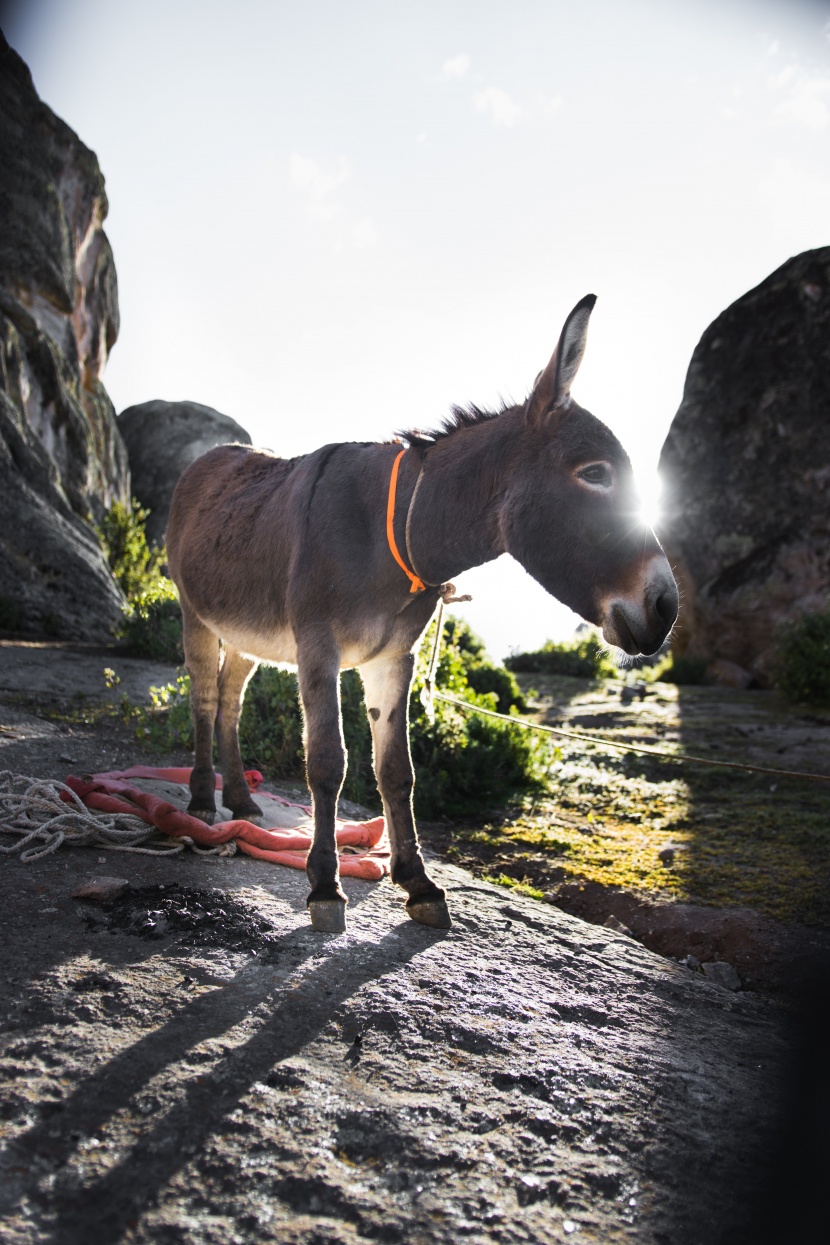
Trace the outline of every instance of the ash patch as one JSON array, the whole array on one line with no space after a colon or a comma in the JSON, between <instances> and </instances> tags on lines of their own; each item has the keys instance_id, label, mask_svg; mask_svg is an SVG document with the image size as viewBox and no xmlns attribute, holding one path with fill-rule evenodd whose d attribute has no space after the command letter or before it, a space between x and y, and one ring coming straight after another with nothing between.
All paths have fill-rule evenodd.
<instances>
[{"instance_id":1,"label":"ash patch","mask_svg":"<svg viewBox=\"0 0 830 1245\"><path fill-rule=\"evenodd\" d=\"M84 920L92 929L123 933L148 940L159 940L175 936L178 945L187 947L214 948L253 954L271 960L275 959L279 935L267 919L225 891L216 888L198 889L172 884L131 888L110 902L84 913Z\"/></svg>"}]
</instances>

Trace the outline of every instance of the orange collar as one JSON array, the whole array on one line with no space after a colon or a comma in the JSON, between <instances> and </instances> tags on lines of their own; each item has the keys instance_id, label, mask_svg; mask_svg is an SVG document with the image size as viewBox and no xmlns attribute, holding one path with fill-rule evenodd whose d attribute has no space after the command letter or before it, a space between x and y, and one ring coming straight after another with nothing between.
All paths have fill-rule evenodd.
<instances>
[{"instance_id":1,"label":"orange collar","mask_svg":"<svg viewBox=\"0 0 830 1245\"><path fill-rule=\"evenodd\" d=\"M394 520L398 472L400 462L407 449L402 449L397 455L393 464L390 481L387 506L386 527L387 538L390 550L395 560L407 576L411 582L410 594L425 590L426 586L422 580L411 570L407 566L400 554L396 542L394 532Z\"/></svg>"}]
</instances>

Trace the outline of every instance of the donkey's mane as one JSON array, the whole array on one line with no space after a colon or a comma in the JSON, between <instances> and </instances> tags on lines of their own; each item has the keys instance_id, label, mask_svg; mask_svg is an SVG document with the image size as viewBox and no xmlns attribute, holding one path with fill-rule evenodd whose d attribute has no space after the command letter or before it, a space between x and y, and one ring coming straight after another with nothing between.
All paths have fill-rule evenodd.
<instances>
[{"instance_id":1,"label":"donkey's mane","mask_svg":"<svg viewBox=\"0 0 830 1245\"><path fill-rule=\"evenodd\" d=\"M397 434L413 446L427 447L437 441L451 436L461 431L495 419L504 412L512 408L514 404L503 402L498 410L485 410L472 403L465 406L453 405L449 415L442 420L438 428L424 431L417 429L402 430Z\"/></svg>"}]
</instances>

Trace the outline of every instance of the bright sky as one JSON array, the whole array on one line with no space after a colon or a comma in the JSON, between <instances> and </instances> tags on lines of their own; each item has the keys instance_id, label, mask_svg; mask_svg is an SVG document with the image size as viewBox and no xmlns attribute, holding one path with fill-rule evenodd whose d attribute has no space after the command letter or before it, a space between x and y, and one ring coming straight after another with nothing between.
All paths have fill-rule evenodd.
<instances>
[{"instance_id":1,"label":"bright sky","mask_svg":"<svg viewBox=\"0 0 830 1245\"><path fill-rule=\"evenodd\" d=\"M792 255L830 242L830 0L306 0L23 0L6 21L7 38L30 65L39 94L97 152L111 200L107 226L118 270L122 328L104 379L117 409L152 398L193 399L232 415L262 444L290 457L332 440L384 439L401 426L431 427L456 403L521 400L550 354L567 311L588 291L599 296L574 397L613 428L633 457L645 493L653 494L655 461L679 402L691 352L712 318ZM570 634L577 621L508 558L460 577L459 587L476 598L461 609L496 657Z\"/></svg>"}]
</instances>

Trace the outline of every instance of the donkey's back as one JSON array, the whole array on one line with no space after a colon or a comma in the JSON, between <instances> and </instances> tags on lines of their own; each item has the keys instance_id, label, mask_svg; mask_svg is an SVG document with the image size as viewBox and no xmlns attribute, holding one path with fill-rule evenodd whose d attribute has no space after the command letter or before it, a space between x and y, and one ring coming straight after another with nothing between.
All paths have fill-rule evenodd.
<instances>
[{"instance_id":1,"label":"donkey's back","mask_svg":"<svg viewBox=\"0 0 830 1245\"><path fill-rule=\"evenodd\" d=\"M262 660L296 662L296 635L328 617L342 645L352 651L369 624L371 648L376 646L377 591L366 591L373 578L389 579L388 552L378 546L375 534L383 500L383 465L392 447L346 443L327 446L290 461L248 446L228 445L211 450L184 471L173 496L167 534L168 563L185 612L195 616L221 639ZM351 652L352 664L368 654Z\"/></svg>"}]
</instances>

